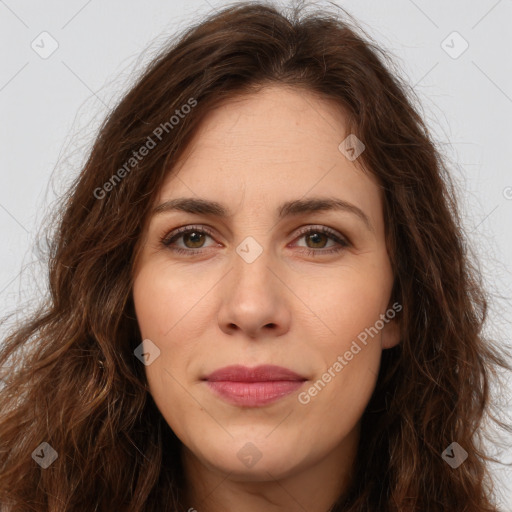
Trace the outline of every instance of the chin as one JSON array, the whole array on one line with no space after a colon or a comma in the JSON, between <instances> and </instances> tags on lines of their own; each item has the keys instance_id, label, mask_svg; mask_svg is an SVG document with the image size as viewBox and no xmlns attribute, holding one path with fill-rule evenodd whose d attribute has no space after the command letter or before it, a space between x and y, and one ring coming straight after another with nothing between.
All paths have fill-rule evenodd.
<instances>
[{"instance_id":1,"label":"chin","mask_svg":"<svg viewBox=\"0 0 512 512\"><path fill-rule=\"evenodd\" d=\"M297 445L290 441L288 447L279 439L271 440L262 436L260 441L250 436L238 436L222 444L217 442L209 444L207 449L200 456L209 468L231 475L240 481L270 481L279 478L285 478L307 463L305 459L306 454L301 455L297 450Z\"/></svg>"}]
</instances>

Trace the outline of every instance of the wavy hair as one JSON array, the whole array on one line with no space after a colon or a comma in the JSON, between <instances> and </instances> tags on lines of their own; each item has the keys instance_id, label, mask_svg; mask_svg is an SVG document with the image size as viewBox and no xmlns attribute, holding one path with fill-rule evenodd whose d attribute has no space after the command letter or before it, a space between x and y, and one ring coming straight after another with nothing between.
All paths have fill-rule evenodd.
<instances>
[{"instance_id":1,"label":"wavy hair","mask_svg":"<svg viewBox=\"0 0 512 512\"><path fill-rule=\"evenodd\" d=\"M402 303L399 346L383 351L377 385L363 416L353 483L334 505L333 511L356 512L429 511L488 512L497 510L488 465L491 460L483 445L485 419L491 419L507 430L511 428L492 414L491 383L501 369L511 370L508 352L483 334L489 300L474 253L469 250L458 211L456 192L443 158L420 116L413 90L393 69L388 55L341 8L335 13L317 9L309 13L300 4L286 13L267 3L240 2L213 14L186 29L164 46L102 123L86 161L56 210L50 247L47 301L8 331L0 346L0 361L4 374L0 397L0 498L8 512L79 512L88 511L149 512L183 510L184 481L180 455L181 445L152 400L143 368L133 351L142 342L132 299L133 268L142 245L141 235L157 192L207 114L222 103L274 84L305 90L336 101L345 111L348 131L363 141L366 148L356 162L377 177L383 191L386 238L395 280L391 299ZM455 470L443 460L441 454L454 440L468 452L468 459ZM38 466L31 455L45 441L59 454L48 469Z\"/></svg>"}]
</instances>

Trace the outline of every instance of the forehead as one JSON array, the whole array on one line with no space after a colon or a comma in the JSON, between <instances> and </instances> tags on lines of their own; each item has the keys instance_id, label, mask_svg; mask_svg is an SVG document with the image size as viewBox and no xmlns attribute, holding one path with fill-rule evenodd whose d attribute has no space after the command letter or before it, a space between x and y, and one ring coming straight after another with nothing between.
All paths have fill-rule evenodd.
<instances>
[{"instance_id":1,"label":"forehead","mask_svg":"<svg viewBox=\"0 0 512 512\"><path fill-rule=\"evenodd\" d=\"M305 90L273 85L254 94L233 98L214 109L206 116L183 154L164 182L158 197L157 202L180 196L195 196L238 205L243 196L248 208L267 208L272 204L311 195L333 195L355 202L371 216L378 216L381 199L377 181L371 173L365 173L337 148L347 135L343 109L332 100L327 100Z\"/></svg>"}]
</instances>

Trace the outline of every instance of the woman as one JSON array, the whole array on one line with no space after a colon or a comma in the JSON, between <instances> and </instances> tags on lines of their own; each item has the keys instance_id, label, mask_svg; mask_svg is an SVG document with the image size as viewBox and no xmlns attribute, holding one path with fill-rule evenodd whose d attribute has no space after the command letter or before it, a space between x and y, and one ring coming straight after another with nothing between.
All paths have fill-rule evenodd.
<instances>
[{"instance_id":1,"label":"woman","mask_svg":"<svg viewBox=\"0 0 512 512\"><path fill-rule=\"evenodd\" d=\"M482 421L490 414L489 382L495 367L510 369L507 357L481 335L487 303L478 272L469 258L449 176L406 87L384 64L383 52L343 20L324 11L302 16L299 8L288 18L270 5L240 3L191 28L157 57L103 124L89 158L65 201L50 252L50 301L2 343L0 362L9 369L2 391L0 493L7 510L68 511L313 511L496 511L482 438Z\"/></svg>"}]
</instances>

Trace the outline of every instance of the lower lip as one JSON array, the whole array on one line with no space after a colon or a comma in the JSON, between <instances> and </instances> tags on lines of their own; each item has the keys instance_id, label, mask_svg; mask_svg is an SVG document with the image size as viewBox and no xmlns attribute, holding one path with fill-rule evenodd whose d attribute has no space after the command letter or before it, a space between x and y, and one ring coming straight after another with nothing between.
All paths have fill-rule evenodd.
<instances>
[{"instance_id":1,"label":"lower lip","mask_svg":"<svg viewBox=\"0 0 512 512\"><path fill-rule=\"evenodd\" d=\"M215 381L207 381L208 386L217 394L224 399L229 402L236 405L248 407L256 407L261 406L275 402L300 388L304 381L273 381L251 382Z\"/></svg>"}]
</instances>

